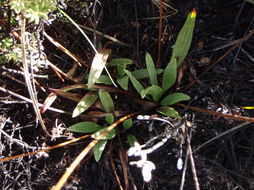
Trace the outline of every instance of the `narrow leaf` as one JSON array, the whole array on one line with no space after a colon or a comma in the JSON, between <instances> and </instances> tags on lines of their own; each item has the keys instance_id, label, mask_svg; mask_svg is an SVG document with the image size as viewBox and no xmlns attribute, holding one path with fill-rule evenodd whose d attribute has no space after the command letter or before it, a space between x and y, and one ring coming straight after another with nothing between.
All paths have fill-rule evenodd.
<instances>
[{"instance_id":1,"label":"narrow leaf","mask_svg":"<svg viewBox=\"0 0 254 190\"><path fill-rule=\"evenodd\" d=\"M121 77L125 75L126 73L123 71L126 69L126 65L119 65L121 66L117 66L117 73L118 77Z\"/></svg>"},{"instance_id":2,"label":"narrow leaf","mask_svg":"<svg viewBox=\"0 0 254 190\"><path fill-rule=\"evenodd\" d=\"M79 94L69 92L61 90L62 89L52 89L52 88L49 90L59 96L66 98L75 102L79 102L81 100L82 96Z\"/></svg>"},{"instance_id":3,"label":"narrow leaf","mask_svg":"<svg viewBox=\"0 0 254 190\"><path fill-rule=\"evenodd\" d=\"M181 118L181 116L179 114L174 108L165 106L166 107L161 107L156 110L157 112L169 117L176 118Z\"/></svg>"},{"instance_id":4,"label":"narrow leaf","mask_svg":"<svg viewBox=\"0 0 254 190\"><path fill-rule=\"evenodd\" d=\"M102 72L104 68L108 57L111 51L109 49L101 48L103 49L99 49L97 54L95 56L92 63L88 79L88 88L90 88L96 83Z\"/></svg>"},{"instance_id":5,"label":"narrow leaf","mask_svg":"<svg viewBox=\"0 0 254 190\"><path fill-rule=\"evenodd\" d=\"M126 120L123 122L123 125L126 130L127 129L128 129L132 127L132 119L131 118Z\"/></svg>"},{"instance_id":6,"label":"narrow leaf","mask_svg":"<svg viewBox=\"0 0 254 190\"><path fill-rule=\"evenodd\" d=\"M167 65L163 74L162 88L163 92L167 91L175 82L177 77L177 64L176 59L171 59L173 60Z\"/></svg>"},{"instance_id":7,"label":"narrow leaf","mask_svg":"<svg viewBox=\"0 0 254 190\"><path fill-rule=\"evenodd\" d=\"M171 105L172 105L181 101L184 101L192 99L190 98L191 97L183 93L177 92L179 93L174 93L167 96L159 103L162 105L166 105L164 106Z\"/></svg>"},{"instance_id":8,"label":"narrow leaf","mask_svg":"<svg viewBox=\"0 0 254 190\"><path fill-rule=\"evenodd\" d=\"M118 77L117 82L124 90L128 90L128 86L129 80L128 76L124 76L119 78Z\"/></svg>"},{"instance_id":9,"label":"narrow leaf","mask_svg":"<svg viewBox=\"0 0 254 190\"><path fill-rule=\"evenodd\" d=\"M117 58L113 59L106 65L111 66L120 66L121 65L123 66L126 65L124 66L132 64L133 61L131 59L123 58Z\"/></svg>"},{"instance_id":10,"label":"narrow leaf","mask_svg":"<svg viewBox=\"0 0 254 190\"><path fill-rule=\"evenodd\" d=\"M158 85L157 76L155 66L152 58L150 54L148 53L147 52L145 56L146 64L146 65L148 72L151 84L154 85Z\"/></svg>"},{"instance_id":11,"label":"narrow leaf","mask_svg":"<svg viewBox=\"0 0 254 190\"><path fill-rule=\"evenodd\" d=\"M101 138L102 140L111 139L115 137L116 133L116 129L113 129L106 134L106 135ZM94 138L96 138L102 134L107 128L106 126L105 128L103 128L94 133L91 137Z\"/></svg>"},{"instance_id":12,"label":"narrow leaf","mask_svg":"<svg viewBox=\"0 0 254 190\"><path fill-rule=\"evenodd\" d=\"M73 112L73 113L72 117L76 117L88 109L98 98L98 94L93 92L88 92L80 101L77 105Z\"/></svg>"},{"instance_id":13,"label":"narrow leaf","mask_svg":"<svg viewBox=\"0 0 254 190\"><path fill-rule=\"evenodd\" d=\"M106 146L107 142L107 140L101 140L97 142L93 148L94 157L97 163L99 161L104 150Z\"/></svg>"},{"instance_id":14,"label":"narrow leaf","mask_svg":"<svg viewBox=\"0 0 254 190\"><path fill-rule=\"evenodd\" d=\"M147 69L139 69L131 72L133 76L137 79L139 79L148 78L149 76ZM164 70L162 69L156 69L156 73L157 75L162 73Z\"/></svg>"},{"instance_id":15,"label":"narrow leaf","mask_svg":"<svg viewBox=\"0 0 254 190\"><path fill-rule=\"evenodd\" d=\"M130 79L134 87L140 95L141 93L141 91L145 89L144 88L140 82L134 77L133 76L128 70L125 70L126 73Z\"/></svg>"},{"instance_id":16,"label":"narrow leaf","mask_svg":"<svg viewBox=\"0 0 254 190\"><path fill-rule=\"evenodd\" d=\"M114 112L115 108L114 107L114 103L110 95L107 91L100 89L99 92L99 97L105 111L108 112Z\"/></svg>"},{"instance_id":17,"label":"narrow leaf","mask_svg":"<svg viewBox=\"0 0 254 190\"><path fill-rule=\"evenodd\" d=\"M152 95L153 100L156 102L158 102L160 99L163 93L161 88L158 86L155 85L151 86L141 91L141 97L143 98L147 95Z\"/></svg>"},{"instance_id":18,"label":"narrow leaf","mask_svg":"<svg viewBox=\"0 0 254 190\"><path fill-rule=\"evenodd\" d=\"M109 76L105 75L100 75L100 76L97 81L96 83L108 85L112 85L113 84Z\"/></svg>"},{"instance_id":19,"label":"narrow leaf","mask_svg":"<svg viewBox=\"0 0 254 190\"><path fill-rule=\"evenodd\" d=\"M177 61L177 65L178 67L181 65L185 58L189 50L192 40L196 17L196 11L194 8L190 14L189 12L189 14L185 22L185 23L179 33L175 43L170 62L174 59L178 60Z\"/></svg>"},{"instance_id":20,"label":"narrow leaf","mask_svg":"<svg viewBox=\"0 0 254 190\"><path fill-rule=\"evenodd\" d=\"M68 131L80 133L91 133L99 130L100 128L101 130L101 126L93 122L87 121L88 122L83 122L77 123L69 127L68 126Z\"/></svg>"}]
</instances>

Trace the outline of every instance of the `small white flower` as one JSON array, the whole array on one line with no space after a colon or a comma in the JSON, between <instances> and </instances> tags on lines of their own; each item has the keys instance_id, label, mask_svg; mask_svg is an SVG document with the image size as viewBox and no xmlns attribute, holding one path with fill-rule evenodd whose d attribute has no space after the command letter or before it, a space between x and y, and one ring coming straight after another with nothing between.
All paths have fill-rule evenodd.
<instances>
[{"instance_id":1,"label":"small white flower","mask_svg":"<svg viewBox=\"0 0 254 190\"><path fill-rule=\"evenodd\" d=\"M149 182L151 180L152 176L151 170L152 171L153 169L154 171L156 167L155 167L154 163L150 161L146 161L143 166L142 171L143 178L145 182Z\"/></svg>"},{"instance_id":2,"label":"small white flower","mask_svg":"<svg viewBox=\"0 0 254 190\"><path fill-rule=\"evenodd\" d=\"M183 164L183 162L181 158L179 158L177 162L177 168L178 170L182 170Z\"/></svg>"},{"instance_id":3,"label":"small white flower","mask_svg":"<svg viewBox=\"0 0 254 190\"><path fill-rule=\"evenodd\" d=\"M135 156L136 157L141 155L141 147L139 143L138 142L134 142L134 146L129 148L128 153L127 151L128 155L129 156Z\"/></svg>"}]
</instances>

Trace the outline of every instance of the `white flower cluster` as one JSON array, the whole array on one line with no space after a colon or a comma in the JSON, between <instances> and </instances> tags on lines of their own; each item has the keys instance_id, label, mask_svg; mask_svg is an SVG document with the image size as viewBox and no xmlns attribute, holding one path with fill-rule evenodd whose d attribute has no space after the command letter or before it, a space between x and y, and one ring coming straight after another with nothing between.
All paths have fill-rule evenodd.
<instances>
[{"instance_id":1,"label":"white flower cluster","mask_svg":"<svg viewBox=\"0 0 254 190\"><path fill-rule=\"evenodd\" d=\"M136 161L130 162L130 165L136 165L137 167L142 169L142 172L143 178L145 182L149 182L151 180L152 176L152 170L156 170L154 169L156 168L153 162L147 160L147 152L144 150L142 150L140 144L137 142L135 142L134 147L131 147L128 151L128 156L131 156L140 157L140 160Z\"/></svg>"}]
</instances>

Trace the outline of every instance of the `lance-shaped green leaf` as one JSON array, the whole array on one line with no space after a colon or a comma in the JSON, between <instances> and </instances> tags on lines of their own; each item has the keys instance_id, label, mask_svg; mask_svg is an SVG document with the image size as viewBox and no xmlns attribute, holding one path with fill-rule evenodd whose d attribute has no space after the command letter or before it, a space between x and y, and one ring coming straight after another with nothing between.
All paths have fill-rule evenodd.
<instances>
[{"instance_id":1,"label":"lance-shaped green leaf","mask_svg":"<svg viewBox=\"0 0 254 190\"><path fill-rule=\"evenodd\" d=\"M99 78L97 79L96 83L99 84L112 85L113 84L109 76L101 74ZM88 80L89 75L88 74L83 77L85 78L83 79ZM88 90L93 90L91 88ZM87 87L89 86L85 87L85 88L89 88Z\"/></svg>"},{"instance_id":2,"label":"lance-shaped green leaf","mask_svg":"<svg viewBox=\"0 0 254 190\"><path fill-rule=\"evenodd\" d=\"M87 93L80 101L77 105L73 112L72 117L75 117L79 115L88 109L98 98L98 94L90 91L90 92Z\"/></svg>"},{"instance_id":3,"label":"lance-shaped green leaf","mask_svg":"<svg viewBox=\"0 0 254 190\"><path fill-rule=\"evenodd\" d=\"M118 66L123 65L121 66L128 65L132 64L133 61L131 59L125 58L116 58L114 59L113 59L106 65L111 66Z\"/></svg>"},{"instance_id":4,"label":"lance-shaped green leaf","mask_svg":"<svg viewBox=\"0 0 254 190\"><path fill-rule=\"evenodd\" d=\"M112 85L113 84L109 76L104 75L100 75L100 76L97 81L96 83L108 85Z\"/></svg>"},{"instance_id":5,"label":"lance-shaped green leaf","mask_svg":"<svg viewBox=\"0 0 254 190\"><path fill-rule=\"evenodd\" d=\"M108 112L114 112L115 108L114 107L114 103L109 93L106 91L102 89L100 89L99 92L99 97L105 111Z\"/></svg>"},{"instance_id":6,"label":"lance-shaped green leaf","mask_svg":"<svg viewBox=\"0 0 254 190\"><path fill-rule=\"evenodd\" d=\"M163 74L162 88L163 92L167 91L175 82L177 77L177 64L176 59L172 59L168 65L167 65Z\"/></svg>"},{"instance_id":7,"label":"lance-shaped green leaf","mask_svg":"<svg viewBox=\"0 0 254 190\"><path fill-rule=\"evenodd\" d=\"M102 128L102 127L94 122L86 121L88 122L83 122L77 123L69 127L68 126L68 130L72 132L83 133L92 133L96 131L97 131Z\"/></svg>"},{"instance_id":8,"label":"lance-shaped green leaf","mask_svg":"<svg viewBox=\"0 0 254 190\"><path fill-rule=\"evenodd\" d=\"M128 90L128 86L129 80L128 76L124 75L126 76L120 77L117 79L117 83L125 90Z\"/></svg>"},{"instance_id":9,"label":"lance-shaped green leaf","mask_svg":"<svg viewBox=\"0 0 254 190\"><path fill-rule=\"evenodd\" d=\"M194 8L191 13L190 12L184 24L177 37L176 43L175 43L171 58L170 62L173 60L171 59L176 59L177 61L177 65L178 67L181 65L185 58L189 50L192 40L196 17L196 11Z\"/></svg>"},{"instance_id":10,"label":"lance-shaped green leaf","mask_svg":"<svg viewBox=\"0 0 254 190\"><path fill-rule=\"evenodd\" d=\"M117 71L118 77L123 77L126 73L123 71L126 69L126 65L119 65L121 66L117 66Z\"/></svg>"},{"instance_id":11,"label":"lance-shaped green leaf","mask_svg":"<svg viewBox=\"0 0 254 190\"><path fill-rule=\"evenodd\" d=\"M161 107L156 110L157 112L169 117L176 118L181 118L181 116L179 114L174 108L166 106L162 106L164 107Z\"/></svg>"},{"instance_id":12,"label":"lance-shaped green leaf","mask_svg":"<svg viewBox=\"0 0 254 190\"><path fill-rule=\"evenodd\" d=\"M162 105L166 105L164 106L171 105L172 105L181 101L184 101L192 99L190 98L191 97L183 93L177 92L178 93L174 93L167 96L159 103Z\"/></svg>"},{"instance_id":13,"label":"lance-shaped green leaf","mask_svg":"<svg viewBox=\"0 0 254 190\"><path fill-rule=\"evenodd\" d=\"M148 78L149 76L147 69L139 69L131 72L133 76L137 79L139 79ZM165 70L162 69L156 69L156 75L160 74Z\"/></svg>"},{"instance_id":14,"label":"lance-shaped green leaf","mask_svg":"<svg viewBox=\"0 0 254 190\"><path fill-rule=\"evenodd\" d=\"M101 140L97 142L93 148L94 157L97 163L99 161L104 150L106 146L107 142L107 140Z\"/></svg>"},{"instance_id":15,"label":"lance-shaped green leaf","mask_svg":"<svg viewBox=\"0 0 254 190\"><path fill-rule=\"evenodd\" d=\"M141 93L141 91L145 89L144 88L140 82L134 77L133 76L128 70L125 70L126 75L127 74L131 81L134 87L137 91L140 95Z\"/></svg>"},{"instance_id":16,"label":"lance-shaped green leaf","mask_svg":"<svg viewBox=\"0 0 254 190\"><path fill-rule=\"evenodd\" d=\"M97 54L95 56L92 63L88 79L88 88L90 88L96 83L102 72L104 68L108 57L111 51L109 49L101 48L103 49L99 49Z\"/></svg>"},{"instance_id":17,"label":"lance-shaped green leaf","mask_svg":"<svg viewBox=\"0 0 254 190\"><path fill-rule=\"evenodd\" d=\"M75 102L79 102L81 100L82 96L78 94L65 91L64 91L60 89L54 89L50 88L51 92L52 92L59 96L66 98Z\"/></svg>"},{"instance_id":18,"label":"lance-shaped green leaf","mask_svg":"<svg viewBox=\"0 0 254 190\"><path fill-rule=\"evenodd\" d=\"M106 140L114 138L116 134L116 129L113 129L107 133L107 134L100 139L105 140ZM106 128L103 128L94 133L91 137L94 138L96 138L102 134L108 127L104 127Z\"/></svg>"},{"instance_id":19,"label":"lance-shaped green leaf","mask_svg":"<svg viewBox=\"0 0 254 190\"><path fill-rule=\"evenodd\" d=\"M152 58L150 54L148 53L146 53L145 57L147 70L149 75L150 81L152 85L158 85L157 76L155 66Z\"/></svg>"},{"instance_id":20,"label":"lance-shaped green leaf","mask_svg":"<svg viewBox=\"0 0 254 190\"><path fill-rule=\"evenodd\" d=\"M153 100L156 102L158 102L160 99L163 93L161 88L158 86L155 85L151 86L141 91L141 96L143 99L146 95L150 94L148 95L152 95Z\"/></svg>"}]
</instances>

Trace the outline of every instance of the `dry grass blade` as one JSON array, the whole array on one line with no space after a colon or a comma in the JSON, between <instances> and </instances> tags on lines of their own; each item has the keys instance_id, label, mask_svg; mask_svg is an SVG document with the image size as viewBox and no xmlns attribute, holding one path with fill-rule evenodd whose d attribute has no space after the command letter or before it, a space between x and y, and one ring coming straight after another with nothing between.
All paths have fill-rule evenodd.
<instances>
[{"instance_id":1,"label":"dry grass blade","mask_svg":"<svg viewBox=\"0 0 254 190\"><path fill-rule=\"evenodd\" d=\"M89 144L76 158L72 163L66 170L66 171L57 183L56 185L51 188L51 190L60 190L64 185L65 184L72 173L81 161L95 145L97 142L109 132L113 129L118 125L127 119L132 117L135 115L140 114L136 112L134 113L133 113L123 117L114 123L110 126L100 135L95 139L89 143Z\"/></svg>"},{"instance_id":2,"label":"dry grass blade","mask_svg":"<svg viewBox=\"0 0 254 190\"><path fill-rule=\"evenodd\" d=\"M11 91L3 88L1 87L0 86L0 91L7 93L13 96L25 101L29 103L33 103L31 102L33 101L25 97ZM71 115L72 114L65 111L55 108L51 107L49 107L46 109L59 113L63 113ZM43 105L39 103L38 102L38 106L42 107Z\"/></svg>"},{"instance_id":3,"label":"dry grass blade","mask_svg":"<svg viewBox=\"0 0 254 190\"><path fill-rule=\"evenodd\" d=\"M119 153L119 155L123 171L124 178L125 184L125 189L129 189L129 185L128 174L128 158L126 152L123 148L120 148Z\"/></svg>"},{"instance_id":4,"label":"dry grass blade","mask_svg":"<svg viewBox=\"0 0 254 190\"><path fill-rule=\"evenodd\" d=\"M170 10L172 10L176 12L177 12L177 10L168 4L164 2L161 2L161 0L151 0L153 4L159 8L159 10L161 6L164 10L172 9Z\"/></svg>"},{"instance_id":5,"label":"dry grass blade","mask_svg":"<svg viewBox=\"0 0 254 190\"><path fill-rule=\"evenodd\" d=\"M193 156L192 148L190 142L190 137L191 136L187 135L187 142L189 153L190 162L193 176L193 179L195 184L195 188L196 190L200 190L200 187L197 175L195 164Z\"/></svg>"},{"instance_id":6,"label":"dry grass blade","mask_svg":"<svg viewBox=\"0 0 254 190\"><path fill-rule=\"evenodd\" d=\"M43 32L44 36L53 44L58 48L69 56L75 61L80 65L78 66L82 66L83 65L81 60L77 57L64 47L58 42L55 40L45 32Z\"/></svg>"},{"instance_id":7,"label":"dry grass blade","mask_svg":"<svg viewBox=\"0 0 254 190\"><path fill-rule=\"evenodd\" d=\"M222 133L218 135L207 141L201 145L197 148L195 149L194 153L196 152L208 144L222 137L223 136L224 136L241 128L251 123L247 122L243 122L245 123L242 123Z\"/></svg>"},{"instance_id":8,"label":"dry grass blade","mask_svg":"<svg viewBox=\"0 0 254 190\"><path fill-rule=\"evenodd\" d=\"M110 163L112 167L113 172L115 176L117 182L120 190L124 190L123 186L122 185L118 175L116 169L112 156L112 153L113 145L111 141L109 152L109 155ZM127 186L126 189L128 189Z\"/></svg>"},{"instance_id":9,"label":"dry grass blade","mask_svg":"<svg viewBox=\"0 0 254 190\"><path fill-rule=\"evenodd\" d=\"M239 115L225 114L215 111L203 109L197 107L187 106L183 104L178 103L175 105L182 107L186 108L184 109L189 109L195 111L203 113L212 114L217 116L226 118L227 119L231 119L240 121L244 121L254 123L254 119L253 117L241 116Z\"/></svg>"},{"instance_id":10,"label":"dry grass blade","mask_svg":"<svg viewBox=\"0 0 254 190\"><path fill-rule=\"evenodd\" d=\"M220 49L223 48L233 46L227 50L224 54L217 59L214 63L210 64L210 66L197 77L198 78L194 80L184 88L184 90L189 89L191 87L202 77L218 63L221 61L227 56L237 47L242 43L246 41L251 38L254 34L254 30L251 30L247 35L226 45L222 47L220 47Z\"/></svg>"},{"instance_id":11,"label":"dry grass blade","mask_svg":"<svg viewBox=\"0 0 254 190\"><path fill-rule=\"evenodd\" d=\"M25 33L25 29L26 21L23 15L20 21L21 31L21 35L22 53L22 58L24 73L24 77L26 82L30 97L31 97L32 102L34 110L41 126L43 130L46 134L50 136L49 132L47 130L42 118L40 111L38 107L38 103L36 95L34 92L31 81L30 76L29 70L28 67L28 63L26 59L26 48Z\"/></svg>"},{"instance_id":12,"label":"dry grass blade","mask_svg":"<svg viewBox=\"0 0 254 190\"><path fill-rule=\"evenodd\" d=\"M0 163L3 162L11 160L18 158L27 156L34 155L40 152L43 152L58 148L65 146L71 143L73 143L86 138L90 137L90 135L85 135L80 137L79 137L75 139L71 140L55 145L51 147L36 151L28 153L18 155L14 156L7 157L0 159Z\"/></svg>"}]
</instances>

